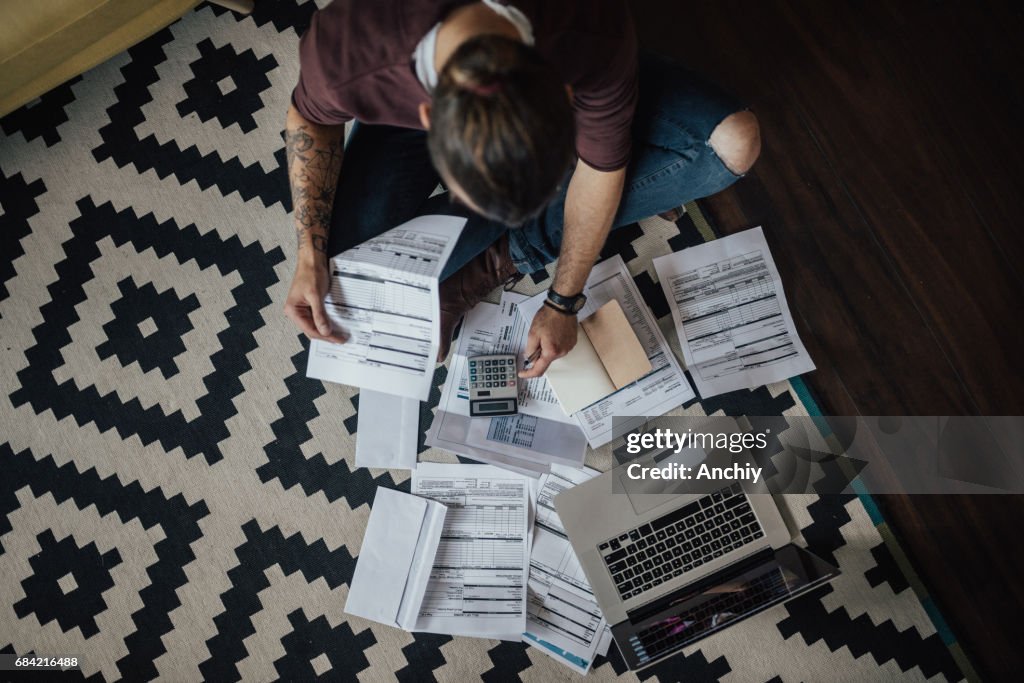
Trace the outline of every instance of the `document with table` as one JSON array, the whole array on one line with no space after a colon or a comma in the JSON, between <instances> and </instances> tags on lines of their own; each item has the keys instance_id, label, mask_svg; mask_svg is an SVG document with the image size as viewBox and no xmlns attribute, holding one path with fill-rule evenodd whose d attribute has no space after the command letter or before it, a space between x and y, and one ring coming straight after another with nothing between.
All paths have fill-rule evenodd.
<instances>
[{"instance_id":1,"label":"document with table","mask_svg":"<svg viewBox=\"0 0 1024 683\"><path fill-rule=\"evenodd\" d=\"M814 370L815 366L797 334L778 272L761 226L654 259L654 263L662 287L669 302L685 360L700 393L704 398L739 389L750 389Z\"/></svg>"},{"instance_id":2,"label":"document with table","mask_svg":"<svg viewBox=\"0 0 1024 683\"><path fill-rule=\"evenodd\" d=\"M432 215L419 217L341 253L330 260L330 289L324 303L332 326L348 335L348 341L341 345L315 340L311 344L306 376L425 401L430 392L440 337L438 279L466 222L464 218Z\"/></svg>"},{"instance_id":3,"label":"document with table","mask_svg":"<svg viewBox=\"0 0 1024 683\"><path fill-rule=\"evenodd\" d=\"M583 464L587 443L575 420L565 415L544 377L519 381L519 415L503 417L469 417L467 356L506 353L522 356L530 321L519 314L517 304L526 298L521 295L506 292L500 304L482 302L472 309L464 318L436 414L426 437L427 445L441 448L472 458L536 476L555 462L577 467Z\"/></svg>"},{"instance_id":4,"label":"document with table","mask_svg":"<svg viewBox=\"0 0 1024 683\"><path fill-rule=\"evenodd\" d=\"M586 675L595 656L606 652L610 637L608 627L554 508L553 499L560 492L597 476L598 472L589 468L577 469L554 465L550 472L541 477L534 528L533 546L530 561L527 626L523 641L538 648L580 673Z\"/></svg>"},{"instance_id":5,"label":"document with table","mask_svg":"<svg viewBox=\"0 0 1024 683\"><path fill-rule=\"evenodd\" d=\"M530 492L528 478L505 470L486 465L421 463L412 476L412 493L444 504L448 509L415 630L436 633L514 640L519 641L526 626L527 594L530 548L529 525Z\"/></svg>"},{"instance_id":6,"label":"document with table","mask_svg":"<svg viewBox=\"0 0 1024 683\"><path fill-rule=\"evenodd\" d=\"M640 379L577 411L573 416L592 447L597 448L612 441L613 418L636 417L636 426L643 422L643 417L661 415L695 398L695 394L620 256L615 256L594 265L583 292L589 297L578 318L585 319L611 300L617 300L625 316L644 349L652 368L651 372ZM530 320L543 304L545 294L541 293L519 304L520 313L524 320ZM622 420L625 430L632 427L629 420Z\"/></svg>"}]
</instances>

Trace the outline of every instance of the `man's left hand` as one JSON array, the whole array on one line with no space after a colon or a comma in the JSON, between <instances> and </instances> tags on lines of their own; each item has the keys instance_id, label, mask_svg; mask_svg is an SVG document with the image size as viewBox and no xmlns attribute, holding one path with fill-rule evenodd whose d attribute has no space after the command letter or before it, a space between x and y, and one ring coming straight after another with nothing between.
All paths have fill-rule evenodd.
<instances>
[{"instance_id":1,"label":"man's left hand","mask_svg":"<svg viewBox=\"0 0 1024 683\"><path fill-rule=\"evenodd\" d=\"M530 369L519 372L519 377L525 379L541 376L545 373L552 361L565 355L576 345L578 322L575 315L562 314L545 305L539 309L532 322L524 354L528 359L539 349L540 353Z\"/></svg>"}]
</instances>

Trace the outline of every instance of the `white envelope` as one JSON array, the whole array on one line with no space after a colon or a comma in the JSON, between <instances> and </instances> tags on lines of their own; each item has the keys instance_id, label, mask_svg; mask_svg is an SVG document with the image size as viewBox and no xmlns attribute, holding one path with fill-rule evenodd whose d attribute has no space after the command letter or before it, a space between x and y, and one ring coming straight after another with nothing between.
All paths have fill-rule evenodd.
<instances>
[{"instance_id":1,"label":"white envelope","mask_svg":"<svg viewBox=\"0 0 1024 683\"><path fill-rule=\"evenodd\" d=\"M390 468L411 470L416 468L420 401L383 393L363 388L359 394L359 406L357 421L357 440L355 456L356 467Z\"/></svg>"},{"instance_id":2,"label":"white envelope","mask_svg":"<svg viewBox=\"0 0 1024 683\"><path fill-rule=\"evenodd\" d=\"M378 488L366 529L344 611L349 614L411 631L418 616L438 546L447 508L439 502L385 488Z\"/></svg>"}]
</instances>

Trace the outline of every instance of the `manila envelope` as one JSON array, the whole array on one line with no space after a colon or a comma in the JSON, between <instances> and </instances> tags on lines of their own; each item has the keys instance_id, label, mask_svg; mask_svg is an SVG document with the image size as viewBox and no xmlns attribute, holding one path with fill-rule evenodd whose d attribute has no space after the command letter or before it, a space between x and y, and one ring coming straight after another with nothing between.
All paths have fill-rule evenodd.
<instances>
[{"instance_id":1,"label":"manila envelope","mask_svg":"<svg viewBox=\"0 0 1024 683\"><path fill-rule=\"evenodd\" d=\"M630 325L618 301L613 298L580 323L603 364L608 375L615 387L619 389L639 379L652 371L652 367L644 349Z\"/></svg>"}]
</instances>

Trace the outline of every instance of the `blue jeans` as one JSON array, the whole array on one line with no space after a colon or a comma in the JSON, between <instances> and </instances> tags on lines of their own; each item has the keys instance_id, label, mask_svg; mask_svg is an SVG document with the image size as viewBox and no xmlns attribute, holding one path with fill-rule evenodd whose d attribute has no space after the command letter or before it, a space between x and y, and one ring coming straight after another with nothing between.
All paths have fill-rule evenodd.
<instances>
[{"instance_id":1,"label":"blue jeans","mask_svg":"<svg viewBox=\"0 0 1024 683\"><path fill-rule=\"evenodd\" d=\"M430 197L440 180L428 156L425 131L356 123L347 143L331 227L329 254L336 254L421 214L462 215L469 220L442 275L442 280L455 272L508 231L511 255L520 273L533 273L558 258L564 227L565 188L538 216L522 226L513 229L480 216L451 201L447 192ZM736 99L684 69L661 60L645 57L640 63L638 103L633 125L634 145L621 202L612 228L622 227L724 189L738 179L715 154L708 141L714 128L727 116L744 108Z\"/></svg>"}]
</instances>

